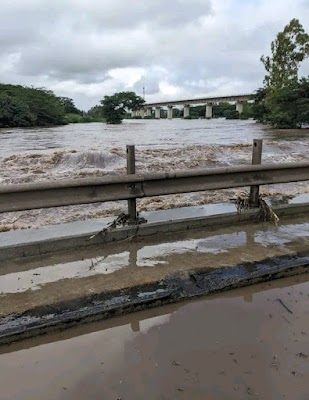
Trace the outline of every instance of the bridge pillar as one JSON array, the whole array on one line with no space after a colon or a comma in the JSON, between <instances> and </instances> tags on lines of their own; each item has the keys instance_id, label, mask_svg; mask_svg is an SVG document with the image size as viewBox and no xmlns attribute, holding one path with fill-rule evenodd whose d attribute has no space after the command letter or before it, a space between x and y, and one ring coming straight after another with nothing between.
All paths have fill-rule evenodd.
<instances>
[{"instance_id":1,"label":"bridge pillar","mask_svg":"<svg viewBox=\"0 0 309 400\"><path fill-rule=\"evenodd\" d=\"M161 115L161 110L160 106L156 106L155 111L155 117L156 119L160 119Z\"/></svg>"},{"instance_id":2,"label":"bridge pillar","mask_svg":"<svg viewBox=\"0 0 309 400\"><path fill-rule=\"evenodd\" d=\"M169 105L167 111L167 118L171 120L173 117L173 106Z\"/></svg>"},{"instance_id":3,"label":"bridge pillar","mask_svg":"<svg viewBox=\"0 0 309 400\"><path fill-rule=\"evenodd\" d=\"M208 103L207 105L206 103L206 115L205 115L207 119L211 119L212 117L212 103Z\"/></svg>"},{"instance_id":4,"label":"bridge pillar","mask_svg":"<svg viewBox=\"0 0 309 400\"><path fill-rule=\"evenodd\" d=\"M244 103L242 102L237 102L236 105L236 111L240 112L238 113L241 114L243 113L244 106Z\"/></svg>"},{"instance_id":5,"label":"bridge pillar","mask_svg":"<svg viewBox=\"0 0 309 400\"><path fill-rule=\"evenodd\" d=\"M184 107L183 112L183 116L184 118L188 118L190 115L190 106L189 104L185 104Z\"/></svg>"},{"instance_id":6,"label":"bridge pillar","mask_svg":"<svg viewBox=\"0 0 309 400\"><path fill-rule=\"evenodd\" d=\"M147 117L151 117L152 115L152 108L150 107L148 107L146 111L146 115Z\"/></svg>"}]
</instances>

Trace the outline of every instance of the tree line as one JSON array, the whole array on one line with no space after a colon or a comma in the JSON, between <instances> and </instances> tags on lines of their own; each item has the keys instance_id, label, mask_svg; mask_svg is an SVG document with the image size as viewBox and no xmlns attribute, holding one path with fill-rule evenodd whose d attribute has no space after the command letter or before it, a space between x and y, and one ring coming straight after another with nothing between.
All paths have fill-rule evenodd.
<instances>
[{"instance_id":1,"label":"tree line","mask_svg":"<svg viewBox=\"0 0 309 400\"><path fill-rule=\"evenodd\" d=\"M38 89L20 86L18 85L0 84L0 127L19 127L60 125L64 123L64 108L59 98L56 97L51 91L44 89Z\"/></svg>"},{"instance_id":2,"label":"tree line","mask_svg":"<svg viewBox=\"0 0 309 400\"><path fill-rule=\"evenodd\" d=\"M0 84L0 127L43 127L59 125L63 125L74 122L90 122L103 120L102 113L99 116L92 110L86 113L78 109L75 105L72 99L65 97L58 97L51 91L44 88L39 88L27 87L19 85L4 84Z\"/></svg>"}]
</instances>

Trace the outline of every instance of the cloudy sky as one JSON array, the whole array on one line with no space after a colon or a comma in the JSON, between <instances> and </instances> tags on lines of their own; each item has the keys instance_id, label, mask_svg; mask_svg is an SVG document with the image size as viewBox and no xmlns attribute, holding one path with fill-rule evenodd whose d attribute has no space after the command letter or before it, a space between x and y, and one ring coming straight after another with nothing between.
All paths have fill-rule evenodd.
<instances>
[{"instance_id":1,"label":"cloudy sky","mask_svg":"<svg viewBox=\"0 0 309 400\"><path fill-rule=\"evenodd\" d=\"M309 32L309 0L1 0L0 49L0 81L45 87L54 90L56 94L73 98L79 108L87 109L96 104L104 95L120 91L133 90L142 96L142 87L146 87L146 101L196 97L207 95L236 94L251 92L261 85L264 73L262 64L258 61L262 53L269 53L270 43L279 31L294 17L298 18ZM309 61L302 66L302 74L309 75Z\"/></svg>"}]
</instances>

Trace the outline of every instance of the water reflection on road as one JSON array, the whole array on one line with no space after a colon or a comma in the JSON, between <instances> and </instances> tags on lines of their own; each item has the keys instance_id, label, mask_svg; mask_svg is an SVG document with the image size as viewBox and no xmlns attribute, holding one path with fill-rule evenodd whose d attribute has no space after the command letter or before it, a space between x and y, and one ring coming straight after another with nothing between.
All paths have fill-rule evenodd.
<instances>
[{"instance_id":1,"label":"water reflection on road","mask_svg":"<svg viewBox=\"0 0 309 400\"><path fill-rule=\"evenodd\" d=\"M0 374L1 400L45 400L124 399L144 400L171 399L214 400L282 399L305 400L308 393L309 366L308 359L309 338L308 297L308 276L304 275L241 289L205 298L198 301L179 304L138 313L34 340L30 340L5 348L1 348L0 363Z\"/></svg>"}]
</instances>

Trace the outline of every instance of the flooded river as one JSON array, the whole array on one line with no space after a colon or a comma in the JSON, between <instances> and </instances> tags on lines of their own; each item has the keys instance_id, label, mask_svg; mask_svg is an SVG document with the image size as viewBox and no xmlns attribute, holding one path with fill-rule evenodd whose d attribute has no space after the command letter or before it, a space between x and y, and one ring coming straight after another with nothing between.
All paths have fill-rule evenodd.
<instances>
[{"instance_id":1,"label":"flooded river","mask_svg":"<svg viewBox=\"0 0 309 400\"><path fill-rule=\"evenodd\" d=\"M86 399L97 400L170 400L179 399L202 400L269 400L307 400L309 391L309 316L308 309L309 293L308 274L253 286L203 298L197 301L163 307L81 327L60 333L18 343L0 348L0 400L82 400Z\"/></svg>"},{"instance_id":2,"label":"flooded river","mask_svg":"<svg viewBox=\"0 0 309 400\"><path fill-rule=\"evenodd\" d=\"M300 162L309 160L309 149L308 130L282 131L269 130L253 121L227 121L222 119L204 120L137 120L125 121L121 126L110 126L101 123L85 124L73 124L61 127L29 129L0 129L0 181L2 185L40 181L81 178L125 173L125 144L136 144L137 168L138 172L153 172L250 164L251 158L251 145L254 138L264 138L263 162ZM79 206L2 215L0 230L35 227L50 224L115 215L125 210L125 202L96 205ZM238 190L223 190L218 192L199 193L143 199L138 202L139 211L143 211L224 202L236 196ZM309 192L308 183L265 187L262 191L265 196L283 196L288 199Z\"/></svg>"}]
</instances>

